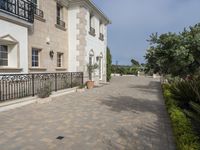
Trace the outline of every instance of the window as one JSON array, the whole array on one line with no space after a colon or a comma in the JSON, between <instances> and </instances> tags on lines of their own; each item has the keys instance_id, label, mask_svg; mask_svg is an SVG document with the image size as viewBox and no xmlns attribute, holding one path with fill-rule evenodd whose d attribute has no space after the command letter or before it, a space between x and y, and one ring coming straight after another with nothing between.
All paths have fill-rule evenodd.
<instances>
[{"instance_id":1,"label":"window","mask_svg":"<svg viewBox=\"0 0 200 150\"><path fill-rule=\"evenodd\" d=\"M92 26L92 20L93 16L94 15L90 14L90 19L89 22L90 20L89 24L91 28Z\"/></svg>"},{"instance_id":2,"label":"window","mask_svg":"<svg viewBox=\"0 0 200 150\"><path fill-rule=\"evenodd\" d=\"M57 53L57 67L62 67L62 61L63 53Z\"/></svg>"},{"instance_id":3,"label":"window","mask_svg":"<svg viewBox=\"0 0 200 150\"><path fill-rule=\"evenodd\" d=\"M62 14L63 6L61 6L61 5L57 3L57 24L59 24L59 20L60 22L63 18Z\"/></svg>"},{"instance_id":4,"label":"window","mask_svg":"<svg viewBox=\"0 0 200 150\"><path fill-rule=\"evenodd\" d=\"M90 20L89 25L90 23L90 28L89 31L90 29L89 33L94 36L95 36L95 22L94 17L91 13L90 16Z\"/></svg>"},{"instance_id":5,"label":"window","mask_svg":"<svg viewBox=\"0 0 200 150\"><path fill-rule=\"evenodd\" d=\"M39 55L40 49L34 48L32 48L32 67L39 67Z\"/></svg>"},{"instance_id":6,"label":"window","mask_svg":"<svg viewBox=\"0 0 200 150\"><path fill-rule=\"evenodd\" d=\"M0 66L8 66L8 47L5 45L0 45Z\"/></svg>"},{"instance_id":7,"label":"window","mask_svg":"<svg viewBox=\"0 0 200 150\"><path fill-rule=\"evenodd\" d=\"M104 39L104 33L103 35L104 31L104 25L100 20L99 27L99 39L103 41Z\"/></svg>"},{"instance_id":8,"label":"window","mask_svg":"<svg viewBox=\"0 0 200 150\"><path fill-rule=\"evenodd\" d=\"M61 6L61 5L57 3L57 25L62 26L64 29L65 27L65 22L63 20L63 6Z\"/></svg>"}]
</instances>

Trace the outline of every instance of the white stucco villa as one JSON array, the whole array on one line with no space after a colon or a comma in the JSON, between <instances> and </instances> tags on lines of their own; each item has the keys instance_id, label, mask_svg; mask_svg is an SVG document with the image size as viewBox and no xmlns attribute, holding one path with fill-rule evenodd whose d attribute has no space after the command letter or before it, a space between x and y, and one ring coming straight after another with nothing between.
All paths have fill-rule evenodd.
<instances>
[{"instance_id":1,"label":"white stucco villa","mask_svg":"<svg viewBox=\"0 0 200 150\"><path fill-rule=\"evenodd\" d=\"M83 72L85 81L88 80L87 65L97 63L99 66L95 73L91 77L97 82L106 82L106 59L107 37L107 25L111 23L108 18L104 15L102 11L96 7L94 3L90 0L48 0L48 3L43 0L1 0L0 3L0 73L42 73L49 72L47 73L58 72Z\"/></svg>"}]
</instances>

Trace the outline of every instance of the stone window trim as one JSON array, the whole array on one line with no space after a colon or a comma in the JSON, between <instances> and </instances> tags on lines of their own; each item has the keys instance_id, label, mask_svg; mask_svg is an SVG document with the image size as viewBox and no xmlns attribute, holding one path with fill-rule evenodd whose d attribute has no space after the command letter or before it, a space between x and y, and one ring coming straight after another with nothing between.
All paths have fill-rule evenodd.
<instances>
[{"instance_id":1,"label":"stone window trim","mask_svg":"<svg viewBox=\"0 0 200 150\"><path fill-rule=\"evenodd\" d=\"M64 53L60 52L57 52L57 68L62 68L64 63L63 62L63 57Z\"/></svg>"},{"instance_id":2,"label":"stone window trim","mask_svg":"<svg viewBox=\"0 0 200 150\"><path fill-rule=\"evenodd\" d=\"M60 30L65 31L67 31L66 27L61 26L57 24L55 24L55 27Z\"/></svg>"},{"instance_id":3,"label":"stone window trim","mask_svg":"<svg viewBox=\"0 0 200 150\"><path fill-rule=\"evenodd\" d=\"M32 71L46 71L47 69L48 68L40 67L29 67L29 70Z\"/></svg>"},{"instance_id":4,"label":"stone window trim","mask_svg":"<svg viewBox=\"0 0 200 150\"><path fill-rule=\"evenodd\" d=\"M6 35L5 35L1 37L0 38L0 45L3 45L7 47L7 65L0 65L0 69L2 73L3 69L5 72L8 72L8 70L12 72L20 72L17 70L22 70L20 67L19 69L20 65L20 56L19 52L20 50L19 43L15 38L8 34ZM15 66L13 66L9 65L10 58L11 59L9 55L11 55L9 54L13 52L11 51L16 51L16 56L17 56L15 64L17 65Z\"/></svg>"},{"instance_id":5,"label":"stone window trim","mask_svg":"<svg viewBox=\"0 0 200 150\"><path fill-rule=\"evenodd\" d=\"M16 68L8 67L0 67L0 72L3 73L9 72L7 73L14 72L20 72L24 69L20 68Z\"/></svg>"},{"instance_id":6,"label":"stone window trim","mask_svg":"<svg viewBox=\"0 0 200 150\"><path fill-rule=\"evenodd\" d=\"M67 71L67 68L62 68L58 67L54 70L59 71Z\"/></svg>"},{"instance_id":7,"label":"stone window trim","mask_svg":"<svg viewBox=\"0 0 200 150\"><path fill-rule=\"evenodd\" d=\"M8 52L9 54L8 50L9 52L8 45L0 45L0 66L3 67L8 67Z\"/></svg>"},{"instance_id":8,"label":"stone window trim","mask_svg":"<svg viewBox=\"0 0 200 150\"><path fill-rule=\"evenodd\" d=\"M37 20L45 23L46 21L47 20L36 15L34 15L34 18Z\"/></svg>"},{"instance_id":9,"label":"stone window trim","mask_svg":"<svg viewBox=\"0 0 200 150\"><path fill-rule=\"evenodd\" d=\"M41 56L42 48L32 47L31 50L31 67L29 68L39 68L37 69L41 68L44 69L41 67L41 63L40 59L41 61ZM37 51L36 52L34 56L33 55L33 50ZM35 63L35 65L32 64ZM33 61L34 58L34 63Z\"/></svg>"},{"instance_id":10,"label":"stone window trim","mask_svg":"<svg viewBox=\"0 0 200 150\"><path fill-rule=\"evenodd\" d=\"M64 6L59 2L57 2L56 5L56 22L55 26L59 29L64 30L62 31L66 31L66 24L64 20Z\"/></svg>"}]
</instances>

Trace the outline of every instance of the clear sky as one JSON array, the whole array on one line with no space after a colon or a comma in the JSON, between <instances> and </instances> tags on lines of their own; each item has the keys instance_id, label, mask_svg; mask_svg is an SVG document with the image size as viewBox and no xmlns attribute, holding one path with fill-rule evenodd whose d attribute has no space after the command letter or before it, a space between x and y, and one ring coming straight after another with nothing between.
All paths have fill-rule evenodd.
<instances>
[{"instance_id":1,"label":"clear sky","mask_svg":"<svg viewBox=\"0 0 200 150\"><path fill-rule=\"evenodd\" d=\"M118 60L119 64L130 64L131 57L141 62L144 62L144 57L148 44L146 41L151 33L156 33L154 32L163 33L170 31L173 32L179 32L183 30L183 28L200 22L200 0L92 0L110 19L112 23L108 28L108 46L110 47L113 57L113 64Z\"/></svg>"}]
</instances>

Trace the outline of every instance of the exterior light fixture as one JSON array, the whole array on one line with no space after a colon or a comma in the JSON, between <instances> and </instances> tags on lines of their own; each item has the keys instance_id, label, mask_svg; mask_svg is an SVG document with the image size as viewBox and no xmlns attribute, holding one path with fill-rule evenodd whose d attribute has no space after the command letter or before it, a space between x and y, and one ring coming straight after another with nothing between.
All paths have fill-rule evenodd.
<instances>
[{"instance_id":1,"label":"exterior light fixture","mask_svg":"<svg viewBox=\"0 0 200 150\"><path fill-rule=\"evenodd\" d=\"M46 39L46 44L49 45L50 45L50 38L48 36Z\"/></svg>"},{"instance_id":2,"label":"exterior light fixture","mask_svg":"<svg viewBox=\"0 0 200 150\"><path fill-rule=\"evenodd\" d=\"M54 51L52 49L49 53L49 54L52 59L54 55Z\"/></svg>"}]
</instances>

